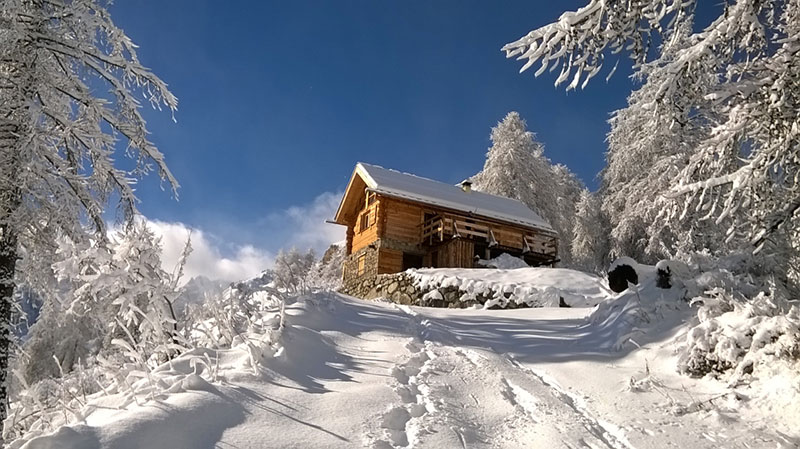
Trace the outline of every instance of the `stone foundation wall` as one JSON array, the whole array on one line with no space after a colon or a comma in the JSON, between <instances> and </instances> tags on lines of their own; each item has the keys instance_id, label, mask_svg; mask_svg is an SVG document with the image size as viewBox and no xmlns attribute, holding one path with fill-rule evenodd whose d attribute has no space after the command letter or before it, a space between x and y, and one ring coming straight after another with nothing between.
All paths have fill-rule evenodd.
<instances>
[{"instance_id":1,"label":"stone foundation wall","mask_svg":"<svg viewBox=\"0 0 800 449\"><path fill-rule=\"evenodd\" d=\"M354 253L347 257L343 264L343 288L351 288L377 276L378 268L378 251L377 247L367 246ZM364 254L364 272L358 276L358 260Z\"/></svg>"},{"instance_id":2,"label":"stone foundation wall","mask_svg":"<svg viewBox=\"0 0 800 449\"><path fill-rule=\"evenodd\" d=\"M361 279L357 282L353 282L340 288L340 292L364 299L372 299L384 297L400 304L416 304L424 293L420 292L414 284L413 279L404 273L397 273L393 274L383 274Z\"/></svg>"},{"instance_id":3,"label":"stone foundation wall","mask_svg":"<svg viewBox=\"0 0 800 449\"><path fill-rule=\"evenodd\" d=\"M497 293L492 290L485 295L476 295L462 301L465 292L460 290L456 287L443 287L423 289L419 288L412 277L405 273L397 273L395 274L385 274L362 278L357 282L353 282L341 288L339 292L364 299L384 298L399 304L446 308L463 308L483 304ZM505 308L525 307L525 305L518 305L510 301ZM509 298L512 293L503 293L504 297Z\"/></svg>"}]
</instances>

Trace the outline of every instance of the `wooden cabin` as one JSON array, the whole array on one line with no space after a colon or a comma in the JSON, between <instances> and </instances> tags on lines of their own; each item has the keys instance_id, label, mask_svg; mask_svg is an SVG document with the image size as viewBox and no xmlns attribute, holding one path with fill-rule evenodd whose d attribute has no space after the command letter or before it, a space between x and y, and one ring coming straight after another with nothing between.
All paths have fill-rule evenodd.
<instances>
[{"instance_id":1,"label":"wooden cabin","mask_svg":"<svg viewBox=\"0 0 800 449\"><path fill-rule=\"evenodd\" d=\"M401 272L409 268L432 267L473 268L477 259L490 259L505 253L522 258L531 266L552 265L557 262L557 234L549 224L520 201L471 190L468 180L457 186L358 162L332 222L347 227L346 249L348 257L343 268L343 278L345 287L366 277L380 274Z\"/></svg>"}]
</instances>

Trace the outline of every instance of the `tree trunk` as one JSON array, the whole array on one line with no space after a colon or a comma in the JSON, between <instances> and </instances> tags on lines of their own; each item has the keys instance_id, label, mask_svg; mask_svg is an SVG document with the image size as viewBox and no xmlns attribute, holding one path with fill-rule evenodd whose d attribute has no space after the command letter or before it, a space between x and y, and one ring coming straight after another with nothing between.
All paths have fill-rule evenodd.
<instances>
[{"instance_id":1,"label":"tree trunk","mask_svg":"<svg viewBox=\"0 0 800 449\"><path fill-rule=\"evenodd\" d=\"M7 185L0 185L0 430L3 421L6 417L9 400L8 395L8 385L9 361L11 349L11 322L13 307L13 296L15 288L15 281L16 265L18 258L17 236L13 224L14 215L21 203L21 192L18 180L18 159L15 146L19 128L14 123L0 123L0 148L7 156L3 161L0 176L7 181Z\"/></svg>"},{"instance_id":2,"label":"tree trunk","mask_svg":"<svg viewBox=\"0 0 800 449\"><path fill-rule=\"evenodd\" d=\"M13 302L13 296L15 288L14 280L17 257L17 242L16 235L4 223L0 228L0 424L7 417L8 389L7 380L9 369L9 359L11 348L11 321Z\"/></svg>"}]
</instances>

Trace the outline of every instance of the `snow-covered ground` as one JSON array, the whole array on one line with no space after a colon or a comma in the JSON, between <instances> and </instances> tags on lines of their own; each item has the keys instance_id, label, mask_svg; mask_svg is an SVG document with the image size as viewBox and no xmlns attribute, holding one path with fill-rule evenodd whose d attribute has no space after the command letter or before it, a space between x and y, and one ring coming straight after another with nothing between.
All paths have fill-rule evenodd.
<instances>
[{"instance_id":1,"label":"snow-covered ground","mask_svg":"<svg viewBox=\"0 0 800 449\"><path fill-rule=\"evenodd\" d=\"M364 301L333 293L321 293L298 299L285 307L285 327L281 328L278 309L260 318L261 327L246 342L225 351L197 350L156 371L156 381L169 385L168 392L138 406L134 400L123 410L109 408L116 400L107 397L90 409L84 423L61 428L57 433L29 441L24 448L173 448L356 447L506 448L537 447L644 448L797 447L800 437L798 408L770 409L770 403L756 400L746 386L734 391L716 380L694 379L676 374L676 338L686 333L685 321L695 314L675 290L657 290L650 278L638 288L613 297L605 290L586 289L586 295L605 295L606 301L596 308L547 308L504 310L431 309L402 306L380 301ZM555 270L535 281L557 289L576 288L576 281ZM474 270L483 273L483 281L521 283L512 272Z\"/></svg>"}]
</instances>

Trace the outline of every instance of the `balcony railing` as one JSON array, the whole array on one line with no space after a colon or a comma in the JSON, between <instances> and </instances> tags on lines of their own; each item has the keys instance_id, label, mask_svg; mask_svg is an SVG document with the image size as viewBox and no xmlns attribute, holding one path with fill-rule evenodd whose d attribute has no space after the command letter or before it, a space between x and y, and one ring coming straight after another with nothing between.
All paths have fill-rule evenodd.
<instances>
[{"instance_id":1,"label":"balcony railing","mask_svg":"<svg viewBox=\"0 0 800 449\"><path fill-rule=\"evenodd\" d=\"M443 242L449 239L460 237L487 243L490 248L498 244L490 224L477 220L457 217L437 215L424 221L421 226L421 240L423 244L432 245ZM548 234L525 234L519 246L523 253L531 253L549 257L555 256L557 242L556 237Z\"/></svg>"},{"instance_id":2,"label":"balcony railing","mask_svg":"<svg viewBox=\"0 0 800 449\"><path fill-rule=\"evenodd\" d=\"M479 222L475 220L449 217L437 215L425 221L422 225L422 241L429 244L437 243L443 241L447 238L460 237L483 241L491 245L496 243L491 227L487 224Z\"/></svg>"}]
</instances>

